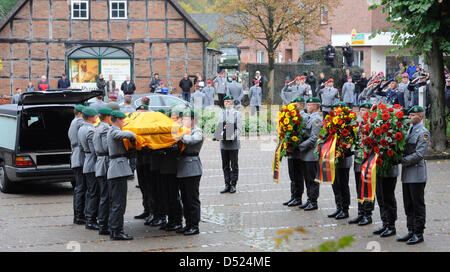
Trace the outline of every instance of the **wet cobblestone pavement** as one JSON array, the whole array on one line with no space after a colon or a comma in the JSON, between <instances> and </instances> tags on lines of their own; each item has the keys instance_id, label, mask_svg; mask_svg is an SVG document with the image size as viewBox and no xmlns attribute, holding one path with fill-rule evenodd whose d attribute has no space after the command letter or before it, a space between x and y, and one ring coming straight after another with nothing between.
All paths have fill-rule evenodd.
<instances>
[{"instance_id":1,"label":"wet cobblestone pavement","mask_svg":"<svg viewBox=\"0 0 450 272\"><path fill-rule=\"evenodd\" d=\"M0 251L70 251L78 246L81 251L288 251L298 251L313 248L324 242L353 234L356 241L346 251L372 251L373 247L382 251L450 251L450 205L449 201L450 183L450 161L428 161L428 181L425 194L427 218L424 243L412 247L395 241L396 237L382 238L372 235L372 231L381 225L378 206L374 210L374 224L363 227L348 224L346 220L329 219L326 215L335 209L334 201L331 185L322 185L320 189L319 210L306 212L295 207L291 208L281 205L290 197L287 161L283 160L281 165L280 182L274 185L272 178L272 165L273 153L270 142L264 142L253 140L243 140L239 155L240 173L236 194L220 194L223 184L219 143L206 140L201 153L201 158L204 168L204 173L201 180L200 191L202 209L200 228L200 235L187 237L144 225L142 220L135 220L133 216L142 212L141 195L136 180L129 182L127 210L125 216L125 231L135 237L132 241L110 241L108 236L99 236L97 231L90 231L81 226L72 224L73 219L72 202L72 191L70 183L27 186L21 194L11 195L0 193ZM404 213L400 179L398 179L396 191L398 210L397 235L406 234L406 218ZM305 229L307 233L295 233L290 236L289 242L282 242L278 247L275 238L280 237L277 231L301 226ZM356 195L353 169L350 173L350 189L352 196L350 211L350 218L356 215Z\"/></svg>"}]
</instances>

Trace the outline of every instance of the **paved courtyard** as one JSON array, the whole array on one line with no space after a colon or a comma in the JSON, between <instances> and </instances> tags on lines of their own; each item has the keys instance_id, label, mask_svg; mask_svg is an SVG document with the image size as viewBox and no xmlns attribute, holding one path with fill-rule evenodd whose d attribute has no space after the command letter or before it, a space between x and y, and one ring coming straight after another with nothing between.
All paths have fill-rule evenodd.
<instances>
[{"instance_id":1,"label":"paved courtyard","mask_svg":"<svg viewBox=\"0 0 450 272\"><path fill-rule=\"evenodd\" d=\"M142 221L132 218L142 211L140 190L135 187L137 180L129 181L128 202L125 217L125 231L135 237L132 241L110 241L108 236L99 236L97 232L87 230L82 226L72 224L73 217L72 204L72 191L70 183L28 186L21 194L14 195L0 194L0 251L58 251L65 252L77 249L84 251L262 251L298 251L313 248L324 242L353 234L356 241L344 251L370 251L374 249L384 251L450 251L450 205L449 201L450 183L450 161L428 161L428 183L426 189L427 220L424 243L414 246L409 246L395 241L395 237L383 238L372 235L372 231L380 226L379 210L377 205L374 214L374 224L364 227L349 225L346 220L329 219L326 215L335 209L331 186L323 184L320 189L319 210L309 212L281 205L290 197L287 161L283 160L281 167L280 182L275 185L272 180L272 165L273 153L270 141L244 140L239 154L240 174L236 194L218 194L223 187L223 176L218 142L206 140L201 153L204 170L200 188L202 209L200 228L200 235L187 237L145 226ZM399 179L396 190L398 209L397 234L406 234L406 218L404 214L402 199L401 184ZM307 233L295 233L290 236L289 243L283 242L278 246L275 239L280 236L277 231L303 226ZM356 214L356 194L352 169L350 177L350 187L352 198L350 217Z\"/></svg>"}]
</instances>

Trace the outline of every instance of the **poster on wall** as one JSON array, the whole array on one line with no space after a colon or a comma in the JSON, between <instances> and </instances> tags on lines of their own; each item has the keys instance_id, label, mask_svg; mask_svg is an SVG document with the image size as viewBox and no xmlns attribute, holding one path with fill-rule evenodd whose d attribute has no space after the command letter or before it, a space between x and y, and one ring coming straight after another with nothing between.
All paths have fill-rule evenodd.
<instances>
[{"instance_id":1,"label":"poster on wall","mask_svg":"<svg viewBox=\"0 0 450 272\"><path fill-rule=\"evenodd\" d=\"M131 69L130 59L102 59L101 62L101 73L102 73L105 80L109 80L109 75L112 75L113 80L116 82L116 86L122 84L123 81L125 81L127 76L130 76L130 67Z\"/></svg>"},{"instance_id":2,"label":"poster on wall","mask_svg":"<svg viewBox=\"0 0 450 272\"><path fill-rule=\"evenodd\" d=\"M85 89L89 90L96 89L96 82L98 77L99 67L99 59L70 59L69 64L69 74L71 83L71 87L75 89Z\"/></svg>"}]
</instances>

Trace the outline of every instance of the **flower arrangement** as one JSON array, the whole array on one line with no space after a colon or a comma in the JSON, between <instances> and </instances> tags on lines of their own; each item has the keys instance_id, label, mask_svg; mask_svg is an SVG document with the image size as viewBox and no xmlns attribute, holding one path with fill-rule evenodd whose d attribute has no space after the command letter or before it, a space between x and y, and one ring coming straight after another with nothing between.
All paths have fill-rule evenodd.
<instances>
[{"instance_id":1,"label":"flower arrangement","mask_svg":"<svg viewBox=\"0 0 450 272\"><path fill-rule=\"evenodd\" d=\"M383 177L391 170L393 166L397 164L401 161L402 153L406 144L405 140L407 133L409 121L406 116L405 116L401 106L397 104L390 106L380 103L374 106L365 114L362 126L362 142L364 157L366 158L374 151L378 156L376 162L377 168L380 172Z\"/></svg>"},{"instance_id":2,"label":"flower arrangement","mask_svg":"<svg viewBox=\"0 0 450 272\"><path fill-rule=\"evenodd\" d=\"M357 132L359 124L356 120L357 118L355 112L351 111L349 107L343 107L339 106L339 107L330 112L325 118L323 122L323 126L319 134L318 145L316 152L316 154L319 154L324 143L328 140L330 136L333 137L336 135L335 158L335 164L337 164L341 158L345 158L345 154L347 150L351 150L355 148L356 142Z\"/></svg>"},{"instance_id":3,"label":"flower arrangement","mask_svg":"<svg viewBox=\"0 0 450 272\"><path fill-rule=\"evenodd\" d=\"M280 159L288 154L293 152L298 146L302 140L302 132L304 125L303 118L300 113L300 109L297 103L289 103L291 104L284 105L278 114L278 133L279 143L281 146L280 155Z\"/></svg>"}]
</instances>

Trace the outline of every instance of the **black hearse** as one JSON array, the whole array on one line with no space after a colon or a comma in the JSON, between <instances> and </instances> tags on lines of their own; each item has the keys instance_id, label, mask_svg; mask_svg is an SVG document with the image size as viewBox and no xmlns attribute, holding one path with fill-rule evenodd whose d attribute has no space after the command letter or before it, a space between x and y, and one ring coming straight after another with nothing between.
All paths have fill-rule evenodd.
<instances>
[{"instance_id":1,"label":"black hearse","mask_svg":"<svg viewBox=\"0 0 450 272\"><path fill-rule=\"evenodd\" d=\"M73 182L73 176L70 166L71 149L67 133L71 122L74 117L74 106L102 94L102 91L62 90L52 90L44 92L29 92L21 94L18 104L0 105L0 190L5 193L17 193L17 184L25 183Z\"/></svg>"}]
</instances>

